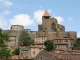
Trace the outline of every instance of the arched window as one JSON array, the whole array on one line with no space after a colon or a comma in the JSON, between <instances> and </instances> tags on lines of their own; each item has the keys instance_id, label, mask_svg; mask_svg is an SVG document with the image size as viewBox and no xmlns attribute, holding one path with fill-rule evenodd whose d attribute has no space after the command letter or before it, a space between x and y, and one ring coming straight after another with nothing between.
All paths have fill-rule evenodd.
<instances>
[{"instance_id":1,"label":"arched window","mask_svg":"<svg viewBox=\"0 0 80 60\"><path fill-rule=\"evenodd\" d=\"M55 24L56 23L52 23L51 26L51 30L55 30L56 29Z\"/></svg>"}]
</instances>

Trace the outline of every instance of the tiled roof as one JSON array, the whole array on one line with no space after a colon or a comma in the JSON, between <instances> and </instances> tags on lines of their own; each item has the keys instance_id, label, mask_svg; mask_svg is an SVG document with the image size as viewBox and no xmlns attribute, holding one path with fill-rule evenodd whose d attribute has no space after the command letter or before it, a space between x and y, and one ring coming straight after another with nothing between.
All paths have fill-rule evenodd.
<instances>
[{"instance_id":1,"label":"tiled roof","mask_svg":"<svg viewBox=\"0 0 80 60\"><path fill-rule=\"evenodd\" d=\"M31 48L42 48L44 47L38 46L28 46Z\"/></svg>"},{"instance_id":2,"label":"tiled roof","mask_svg":"<svg viewBox=\"0 0 80 60\"><path fill-rule=\"evenodd\" d=\"M62 45L63 44L67 45L69 43L67 42L63 42L59 43L61 42L57 43L57 42L53 44L57 44L60 45L58 44Z\"/></svg>"},{"instance_id":3,"label":"tiled roof","mask_svg":"<svg viewBox=\"0 0 80 60\"><path fill-rule=\"evenodd\" d=\"M42 51L43 54L47 54L44 56L49 55L53 58L57 59L61 60L59 59L64 60L68 60L66 59L71 60L80 60L80 54L64 54L56 53L52 51L48 52L50 51Z\"/></svg>"},{"instance_id":4,"label":"tiled roof","mask_svg":"<svg viewBox=\"0 0 80 60\"><path fill-rule=\"evenodd\" d=\"M10 58L12 59L24 59L24 56L22 55L15 55Z\"/></svg>"},{"instance_id":5,"label":"tiled roof","mask_svg":"<svg viewBox=\"0 0 80 60\"><path fill-rule=\"evenodd\" d=\"M53 40L73 40L70 38L56 38Z\"/></svg>"},{"instance_id":6,"label":"tiled roof","mask_svg":"<svg viewBox=\"0 0 80 60\"><path fill-rule=\"evenodd\" d=\"M50 16L50 15L47 10L46 10L44 14L42 15L45 16Z\"/></svg>"},{"instance_id":7,"label":"tiled roof","mask_svg":"<svg viewBox=\"0 0 80 60\"><path fill-rule=\"evenodd\" d=\"M44 45L44 43L35 43L35 45Z\"/></svg>"},{"instance_id":8,"label":"tiled roof","mask_svg":"<svg viewBox=\"0 0 80 60\"><path fill-rule=\"evenodd\" d=\"M64 51L65 50L70 50L68 51L72 50L67 48L61 47L54 49L56 50L60 50Z\"/></svg>"}]
</instances>

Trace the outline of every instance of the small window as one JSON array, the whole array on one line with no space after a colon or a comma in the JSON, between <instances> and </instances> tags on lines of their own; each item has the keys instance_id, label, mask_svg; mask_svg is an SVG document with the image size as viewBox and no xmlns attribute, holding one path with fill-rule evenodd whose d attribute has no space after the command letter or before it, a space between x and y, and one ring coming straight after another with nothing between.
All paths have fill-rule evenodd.
<instances>
[{"instance_id":1,"label":"small window","mask_svg":"<svg viewBox=\"0 0 80 60\"><path fill-rule=\"evenodd\" d=\"M41 50L41 48L38 49Z\"/></svg>"},{"instance_id":2,"label":"small window","mask_svg":"<svg viewBox=\"0 0 80 60\"><path fill-rule=\"evenodd\" d=\"M33 54L35 54L35 51L33 51Z\"/></svg>"},{"instance_id":3,"label":"small window","mask_svg":"<svg viewBox=\"0 0 80 60\"><path fill-rule=\"evenodd\" d=\"M41 59L42 60L42 56Z\"/></svg>"},{"instance_id":4,"label":"small window","mask_svg":"<svg viewBox=\"0 0 80 60\"><path fill-rule=\"evenodd\" d=\"M62 31L62 28L60 28L60 31Z\"/></svg>"},{"instance_id":5,"label":"small window","mask_svg":"<svg viewBox=\"0 0 80 60\"><path fill-rule=\"evenodd\" d=\"M68 42L67 39L66 42Z\"/></svg>"}]
</instances>

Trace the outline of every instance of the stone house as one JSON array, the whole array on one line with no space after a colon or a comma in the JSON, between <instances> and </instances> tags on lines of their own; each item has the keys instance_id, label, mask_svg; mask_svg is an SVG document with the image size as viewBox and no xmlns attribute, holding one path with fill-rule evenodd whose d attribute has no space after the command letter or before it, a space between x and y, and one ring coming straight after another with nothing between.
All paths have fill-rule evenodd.
<instances>
[{"instance_id":1,"label":"stone house","mask_svg":"<svg viewBox=\"0 0 80 60\"><path fill-rule=\"evenodd\" d=\"M39 46L40 48L40 46L44 48L45 48L44 43L47 39L47 36L43 36L35 35L34 40L35 46Z\"/></svg>"},{"instance_id":2,"label":"stone house","mask_svg":"<svg viewBox=\"0 0 80 60\"><path fill-rule=\"evenodd\" d=\"M21 46L20 49L20 54L22 54L26 56L29 56L27 57L32 59L37 56L39 52L43 50L43 47L31 45L32 46Z\"/></svg>"},{"instance_id":3,"label":"stone house","mask_svg":"<svg viewBox=\"0 0 80 60\"><path fill-rule=\"evenodd\" d=\"M69 38L55 38L54 41L55 48L61 48L59 47L67 48L71 49L72 47L72 43L73 39Z\"/></svg>"},{"instance_id":4,"label":"stone house","mask_svg":"<svg viewBox=\"0 0 80 60\"><path fill-rule=\"evenodd\" d=\"M21 25L12 25L10 30L24 30L24 27Z\"/></svg>"},{"instance_id":5,"label":"stone house","mask_svg":"<svg viewBox=\"0 0 80 60\"><path fill-rule=\"evenodd\" d=\"M80 58L80 51L78 51L77 55L76 52L71 50L67 50L69 51L65 50L59 53L54 52L56 51L42 51L33 59L36 60L79 60ZM73 53L72 54L72 52L73 52ZM79 54L78 55L78 53L79 53Z\"/></svg>"}]
</instances>

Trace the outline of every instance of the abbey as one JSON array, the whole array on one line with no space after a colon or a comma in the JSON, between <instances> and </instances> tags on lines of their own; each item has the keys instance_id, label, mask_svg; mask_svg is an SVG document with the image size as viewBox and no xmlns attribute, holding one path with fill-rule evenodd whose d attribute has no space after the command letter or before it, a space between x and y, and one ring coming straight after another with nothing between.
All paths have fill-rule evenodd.
<instances>
[{"instance_id":1,"label":"abbey","mask_svg":"<svg viewBox=\"0 0 80 60\"><path fill-rule=\"evenodd\" d=\"M78 38L77 37L77 33L74 31L65 31L65 27L63 25L59 24L58 23L57 19L53 17L51 17L49 13L48 14L48 10L47 12L46 10L42 17L42 25L38 25L38 35L47 35L48 37L48 39L53 40L55 38L59 38L66 37L74 39Z\"/></svg>"},{"instance_id":2,"label":"abbey","mask_svg":"<svg viewBox=\"0 0 80 60\"><path fill-rule=\"evenodd\" d=\"M51 17L47 11L45 11L44 15L42 17L42 25L38 25L39 29L38 27L38 30L41 31L54 32L62 32L63 31L64 32L65 31L65 27L62 25L58 24L58 23L57 19L53 18L51 18Z\"/></svg>"}]
</instances>

